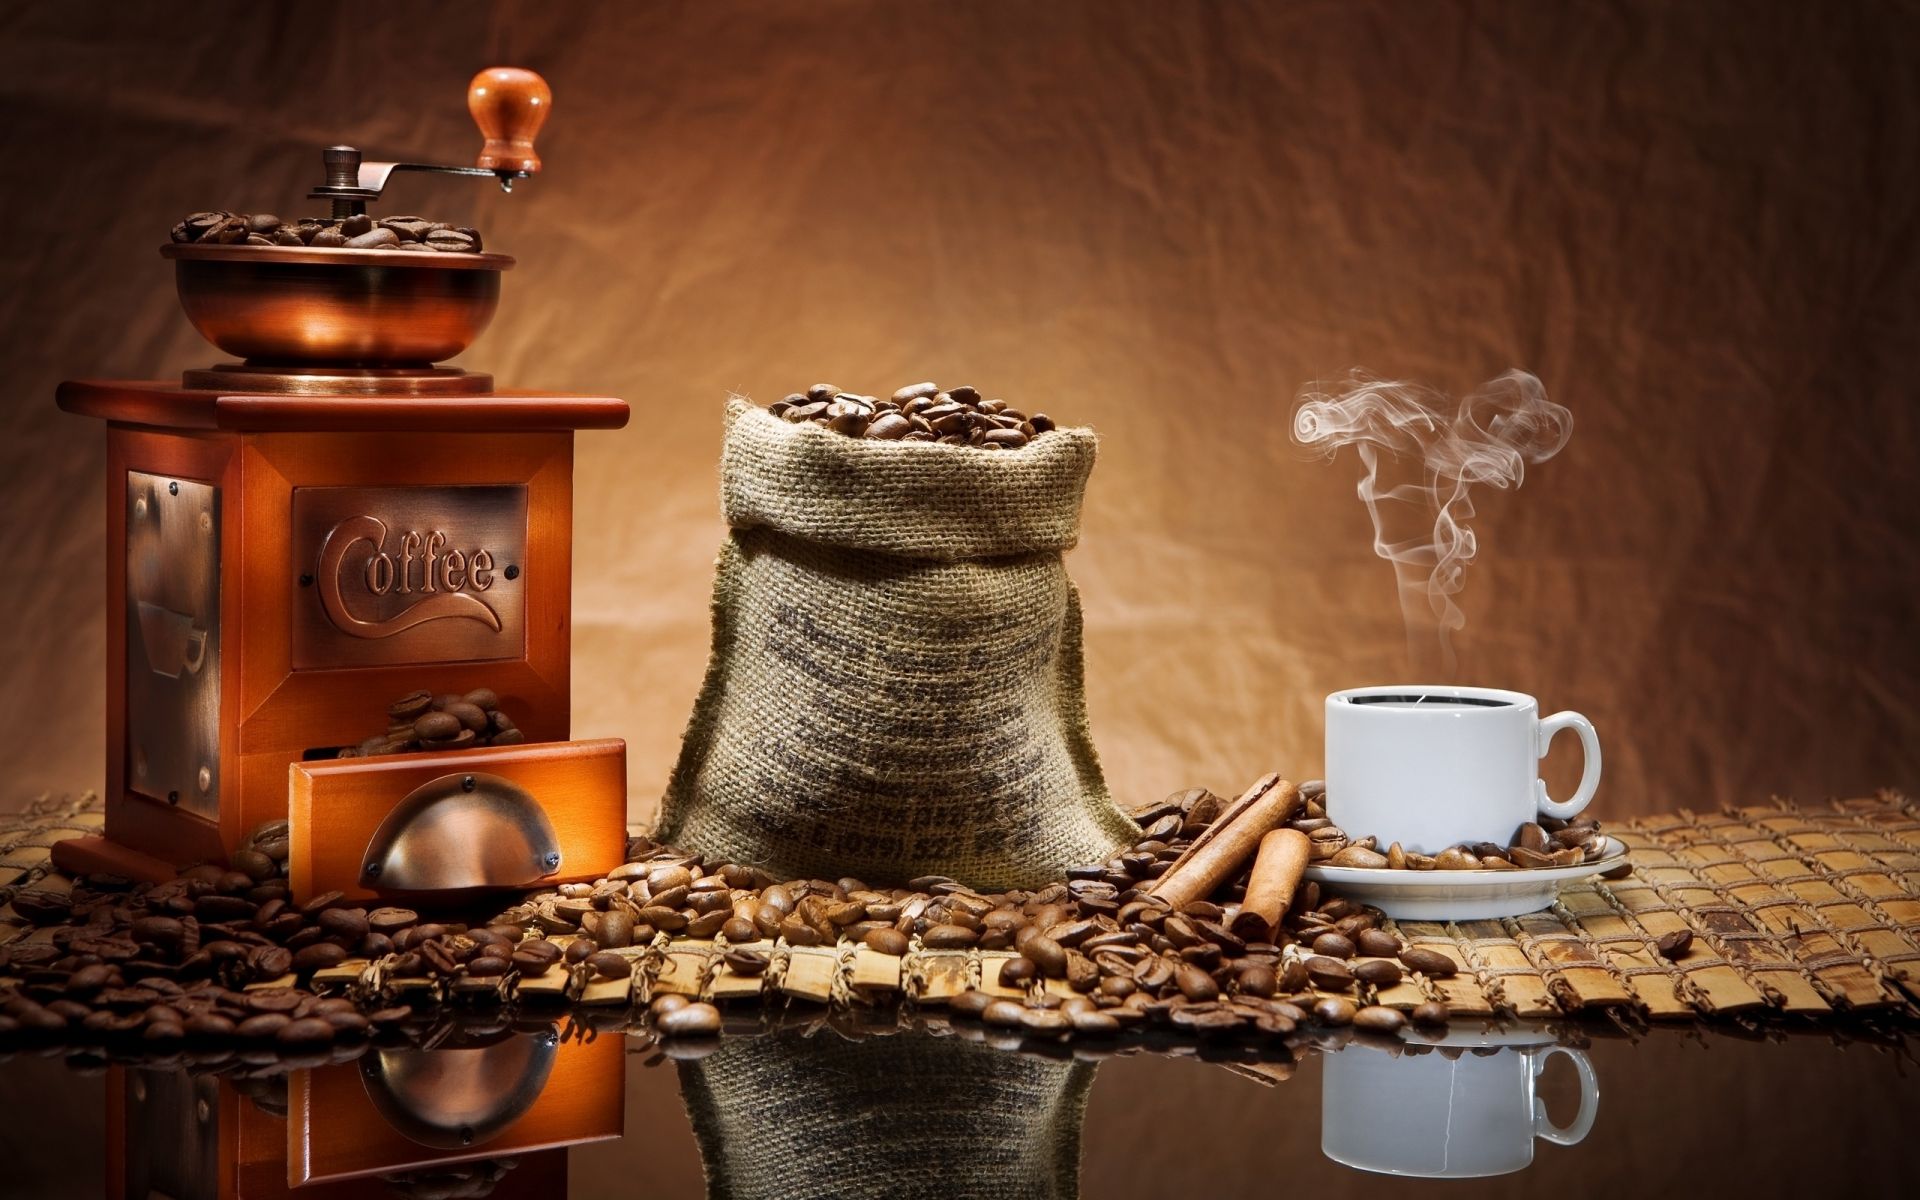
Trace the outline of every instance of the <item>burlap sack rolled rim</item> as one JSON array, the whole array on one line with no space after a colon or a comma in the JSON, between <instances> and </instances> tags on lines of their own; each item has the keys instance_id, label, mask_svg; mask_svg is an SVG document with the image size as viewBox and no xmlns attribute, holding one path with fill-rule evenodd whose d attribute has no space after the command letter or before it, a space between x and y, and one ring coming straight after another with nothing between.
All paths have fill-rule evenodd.
<instances>
[{"instance_id":1,"label":"burlap sack rolled rim","mask_svg":"<svg viewBox=\"0 0 1920 1200\"><path fill-rule=\"evenodd\" d=\"M1017 450L988 451L976 447L852 438L812 423L788 423L738 395L727 401L721 476L722 515L732 529L765 527L818 543L937 562L1067 550L1077 543L1080 510L1097 451L1097 436L1088 428L1062 428L1047 432ZM953 496L966 495L969 520L953 520ZM938 470L906 468L917 457L921 464L939 463Z\"/></svg>"}]
</instances>

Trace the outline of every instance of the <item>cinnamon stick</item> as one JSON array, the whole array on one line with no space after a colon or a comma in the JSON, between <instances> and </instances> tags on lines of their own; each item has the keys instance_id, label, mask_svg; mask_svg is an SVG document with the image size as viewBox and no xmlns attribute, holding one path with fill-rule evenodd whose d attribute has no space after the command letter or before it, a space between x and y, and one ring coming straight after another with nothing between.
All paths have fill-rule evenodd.
<instances>
[{"instance_id":1,"label":"cinnamon stick","mask_svg":"<svg viewBox=\"0 0 1920 1200\"><path fill-rule=\"evenodd\" d=\"M1264 835L1293 817L1301 804L1297 785L1272 774L1258 781L1204 831L1156 882L1150 892L1177 908L1210 895L1253 857Z\"/></svg>"},{"instance_id":2,"label":"cinnamon stick","mask_svg":"<svg viewBox=\"0 0 1920 1200\"><path fill-rule=\"evenodd\" d=\"M1282 919L1290 907L1311 855L1311 841L1306 835L1294 829L1280 828L1266 833L1261 839L1243 901L1231 925L1231 932L1249 941L1272 942Z\"/></svg>"}]
</instances>

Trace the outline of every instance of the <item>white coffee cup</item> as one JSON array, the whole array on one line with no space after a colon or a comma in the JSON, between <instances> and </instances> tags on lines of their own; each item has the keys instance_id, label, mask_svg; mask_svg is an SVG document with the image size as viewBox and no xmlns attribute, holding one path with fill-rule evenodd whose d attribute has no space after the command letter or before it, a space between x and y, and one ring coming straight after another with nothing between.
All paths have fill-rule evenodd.
<instances>
[{"instance_id":1,"label":"white coffee cup","mask_svg":"<svg viewBox=\"0 0 1920 1200\"><path fill-rule=\"evenodd\" d=\"M1564 710L1542 719L1535 697L1504 690L1446 685L1402 685L1351 689L1330 694L1325 701L1326 808L1329 818L1354 837L1375 836L1382 849L1397 841L1408 851L1431 854L1462 842L1485 841L1507 846L1519 826L1543 815L1568 820L1583 810L1595 794L1601 773L1601 751L1593 725L1579 713ZM1584 772L1574 796L1565 802L1552 801L1538 775L1538 764L1558 732L1576 731L1584 750Z\"/></svg>"},{"instance_id":2,"label":"white coffee cup","mask_svg":"<svg viewBox=\"0 0 1920 1200\"><path fill-rule=\"evenodd\" d=\"M1509 1046L1450 1059L1437 1052L1396 1055L1356 1043L1324 1057L1322 1092L1322 1152L1330 1159L1363 1170L1407 1176L1461 1178L1493 1176L1522 1170L1532 1163L1535 1139L1571 1146L1587 1137L1597 1114L1598 1088L1593 1066L1581 1051L1553 1045ZM1554 1054L1566 1055L1580 1075L1580 1101L1577 1115L1567 1127L1554 1126L1536 1092L1536 1083Z\"/></svg>"}]
</instances>

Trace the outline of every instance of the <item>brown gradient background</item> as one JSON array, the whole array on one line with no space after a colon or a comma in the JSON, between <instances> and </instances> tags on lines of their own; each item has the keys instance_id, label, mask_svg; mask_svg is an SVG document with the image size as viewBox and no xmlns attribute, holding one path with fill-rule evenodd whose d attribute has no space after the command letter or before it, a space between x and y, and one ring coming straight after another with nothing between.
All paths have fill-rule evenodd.
<instances>
[{"instance_id":1,"label":"brown gradient background","mask_svg":"<svg viewBox=\"0 0 1920 1200\"><path fill-rule=\"evenodd\" d=\"M1091 719L1117 795L1134 804L1194 782L1232 789L1268 768L1318 774L1323 693L1410 675L1390 569L1373 557L1353 459L1307 461L1286 442L1286 414L1299 386L1359 366L1460 391L1515 365L1534 370L1577 418L1571 445L1514 493L1482 496L1458 678L1526 690L1594 718L1607 748L1600 816L1913 784L1920 774L1913 393L1920 350L1920 125L1914 8L1893 5L870 3L807 4L1 5L1 323L8 392L0 417L0 580L8 684L0 693L7 799L100 783L103 666L101 429L53 409L52 388L66 376L163 377L217 358L180 318L157 246L180 215L205 207L304 213L321 145L345 139L380 157L465 162L478 146L461 98L471 71L501 61L542 70L557 93L543 176L510 198L472 182L401 177L385 210L475 223L519 261L495 326L463 361L512 385L611 392L634 403L632 426L578 441L575 734L629 739L635 818L651 818L705 662L722 398L732 389L766 401L820 378L875 392L924 378L968 382L1102 433L1081 546L1068 561L1085 597Z\"/></svg>"}]
</instances>

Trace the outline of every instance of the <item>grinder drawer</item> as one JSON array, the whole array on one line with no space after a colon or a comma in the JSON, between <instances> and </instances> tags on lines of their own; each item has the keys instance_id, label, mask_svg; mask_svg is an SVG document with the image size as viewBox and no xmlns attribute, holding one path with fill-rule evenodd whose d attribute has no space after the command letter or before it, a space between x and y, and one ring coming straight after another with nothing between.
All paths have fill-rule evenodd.
<instances>
[{"instance_id":1,"label":"grinder drawer","mask_svg":"<svg viewBox=\"0 0 1920 1200\"><path fill-rule=\"evenodd\" d=\"M550 743L293 763L289 768L290 883L296 902L337 889L352 898L451 896L488 889L528 890L599 878L624 861L626 841L625 742L617 739Z\"/></svg>"}]
</instances>

